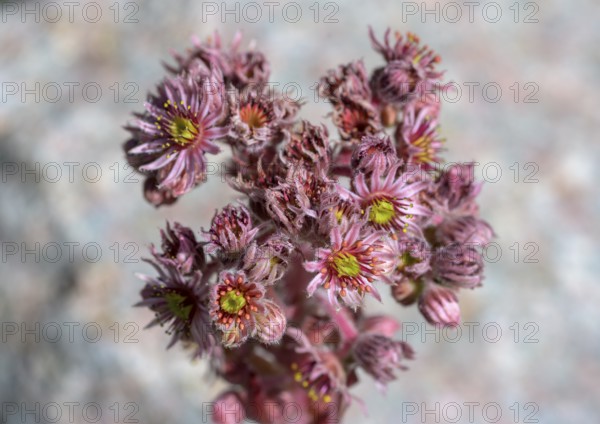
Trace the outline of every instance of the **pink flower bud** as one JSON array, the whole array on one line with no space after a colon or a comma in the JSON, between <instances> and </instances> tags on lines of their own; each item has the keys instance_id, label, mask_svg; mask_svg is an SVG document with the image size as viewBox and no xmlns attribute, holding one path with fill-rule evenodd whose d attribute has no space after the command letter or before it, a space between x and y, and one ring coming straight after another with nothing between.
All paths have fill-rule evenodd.
<instances>
[{"instance_id":1,"label":"pink flower bud","mask_svg":"<svg viewBox=\"0 0 600 424\"><path fill-rule=\"evenodd\" d=\"M206 247L206 252L211 253L215 252L225 257L229 257L239 255L250 243L258 231L253 225L249 211L243 206L237 207L230 205L219 212L217 212L213 218L210 229L208 232L209 242Z\"/></svg>"},{"instance_id":2,"label":"pink flower bud","mask_svg":"<svg viewBox=\"0 0 600 424\"><path fill-rule=\"evenodd\" d=\"M436 228L436 237L441 244L449 244L455 242L473 244L480 247L485 245L491 241L494 236L494 231L488 223L471 215L447 218Z\"/></svg>"},{"instance_id":3,"label":"pink flower bud","mask_svg":"<svg viewBox=\"0 0 600 424\"><path fill-rule=\"evenodd\" d=\"M279 306L275 303L266 299L263 303L263 309L262 313L256 315L256 338L260 341L266 344L271 344L278 343L281 339L286 329L287 321L285 315Z\"/></svg>"},{"instance_id":4,"label":"pink flower bud","mask_svg":"<svg viewBox=\"0 0 600 424\"><path fill-rule=\"evenodd\" d=\"M427 283L423 293L419 300L419 309L423 316L430 324L444 326L457 326L460 322L460 310L457 297L451 289L432 283Z\"/></svg>"},{"instance_id":5,"label":"pink flower bud","mask_svg":"<svg viewBox=\"0 0 600 424\"><path fill-rule=\"evenodd\" d=\"M417 301L422 290L423 283L419 280L415 280L408 278L402 278L397 284L391 287L392 297L399 303L405 306L411 305Z\"/></svg>"},{"instance_id":6,"label":"pink flower bud","mask_svg":"<svg viewBox=\"0 0 600 424\"><path fill-rule=\"evenodd\" d=\"M363 138L354 151L351 164L354 171L361 171L371 174L376 168L385 169L395 163L398 159L395 148L389 136L382 134L372 136L368 135Z\"/></svg>"},{"instance_id":7,"label":"pink flower bud","mask_svg":"<svg viewBox=\"0 0 600 424\"><path fill-rule=\"evenodd\" d=\"M172 226L167 222L166 230L161 230L161 246L162 252L158 252L153 245L151 251L156 261L167 266L172 266L178 269L184 274L189 274L195 271L202 270L205 263L204 253L201 245L198 243L192 230L176 222Z\"/></svg>"},{"instance_id":8,"label":"pink flower bud","mask_svg":"<svg viewBox=\"0 0 600 424\"><path fill-rule=\"evenodd\" d=\"M432 263L434 277L436 280L458 288L474 288L481 285L483 277L483 259L481 255L473 246L455 243L438 250L433 256Z\"/></svg>"},{"instance_id":9,"label":"pink flower bud","mask_svg":"<svg viewBox=\"0 0 600 424\"><path fill-rule=\"evenodd\" d=\"M394 369L407 369L401 362L402 359L412 359L413 355L413 350L407 343L399 341L395 341L383 335L370 333L366 333L359 336L354 347L354 356L358 364L367 372L376 379L378 387L383 391L388 383L396 379Z\"/></svg>"}]
</instances>

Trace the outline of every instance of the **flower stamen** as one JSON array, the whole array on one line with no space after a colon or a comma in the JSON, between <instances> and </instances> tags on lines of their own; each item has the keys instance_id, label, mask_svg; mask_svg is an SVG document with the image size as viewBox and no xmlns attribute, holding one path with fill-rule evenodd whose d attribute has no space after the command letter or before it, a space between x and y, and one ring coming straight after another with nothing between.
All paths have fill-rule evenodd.
<instances>
[{"instance_id":1,"label":"flower stamen","mask_svg":"<svg viewBox=\"0 0 600 424\"><path fill-rule=\"evenodd\" d=\"M194 142L197 138L200 131L196 125L189 119L178 116L175 116L169 126L169 132L174 141L178 144L182 146L186 146Z\"/></svg>"},{"instance_id":2,"label":"flower stamen","mask_svg":"<svg viewBox=\"0 0 600 424\"><path fill-rule=\"evenodd\" d=\"M228 291L225 295L220 298L219 303L222 309L226 312L230 314L236 314L242 311L247 302L243 295L238 291L236 292L232 291Z\"/></svg>"},{"instance_id":3,"label":"flower stamen","mask_svg":"<svg viewBox=\"0 0 600 424\"><path fill-rule=\"evenodd\" d=\"M371 208L369 214L369 220L374 223L378 225L387 225L395 216L395 209L393 204L389 201L385 199L375 199L371 204Z\"/></svg>"},{"instance_id":4,"label":"flower stamen","mask_svg":"<svg viewBox=\"0 0 600 424\"><path fill-rule=\"evenodd\" d=\"M333 266L339 277L349 277L354 278L360 274L360 265L356 257L352 254L348 253L340 252L333 257Z\"/></svg>"},{"instance_id":5,"label":"flower stamen","mask_svg":"<svg viewBox=\"0 0 600 424\"><path fill-rule=\"evenodd\" d=\"M267 122L267 116L265 112L255 104L248 104L240 109L239 116L240 114L240 119L250 127L250 129L254 129L263 127Z\"/></svg>"}]
</instances>

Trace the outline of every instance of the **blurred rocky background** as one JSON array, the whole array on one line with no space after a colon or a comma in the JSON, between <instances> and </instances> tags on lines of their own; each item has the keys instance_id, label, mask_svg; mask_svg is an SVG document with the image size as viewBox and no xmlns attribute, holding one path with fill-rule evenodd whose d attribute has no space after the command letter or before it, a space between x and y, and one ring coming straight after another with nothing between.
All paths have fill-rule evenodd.
<instances>
[{"instance_id":1,"label":"blurred rocky background","mask_svg":"<svg viewBox=\"0 0 600 424\"><path fill-rule=\"evenodd\" d=\"M416 349L417 357L383 397L368 377L352 392L366 401L368 416L354 405L347 416L347 423L430 423L445 422L554 423L599 421L600 376L599 271L600 210L598 152L600 69L598 18L600 3L590 0L573 3L559 1L437 2L360 1L272 2L124 1L58 2L0 2L0 159L1 163L0 218L1 261L0 266L0 408L2 422L210 423L209 403L224 387L207 376L204 362L190 362L188 353L179 348L165 351L168 338L160 328L142 330L151 317L150 311L132 308L141 285L133 273L150 270L140 259L167 219L176 219L198 231L207 227L214 211L236 197L217 175L173 206L156 210L143 201L139 179L125 166L121 146L127 135L122 127L164 73L160 61L169 61L169 49L185 50L193 33L204 39L218 29L227 43L238 28L270 57L273 83L306 100L303 117L326 122L327 104L315 101L314 83L328 68L362 57L370 68L381 62L368 43L367 25L381 35L386 28L414 32L442 56L447 81L455 81L455 92L446 96L440 125L447 140L448 161L477 161L476 176L486 182L480 201L483 217L493 224L499 238L488 250L485 287L461 296L464 325L457 331L437 332L425 326L415 309L404 309L385 297L383 305L370 302L368 308L392 313L405 323L403 337Z\"/></svg>"}]
</instances>

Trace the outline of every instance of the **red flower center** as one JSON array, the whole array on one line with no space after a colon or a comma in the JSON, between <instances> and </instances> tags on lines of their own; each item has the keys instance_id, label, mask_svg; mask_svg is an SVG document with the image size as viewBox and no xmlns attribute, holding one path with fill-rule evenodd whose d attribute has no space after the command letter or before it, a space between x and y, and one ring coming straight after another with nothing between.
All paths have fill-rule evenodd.
<instances>
[{"instance_id":1,"label":"red flower center","mask_svg":"<svg viewBox=\"0 0 600 424\"><path fill-rule=\"evenodd\" d=\"M248 104L240 109L239 116L240 114L240 119L250 127L250 129L261 128L266 124L267 120L267 114L258 105L254 104Z\"/></svg>"}]
</instances>

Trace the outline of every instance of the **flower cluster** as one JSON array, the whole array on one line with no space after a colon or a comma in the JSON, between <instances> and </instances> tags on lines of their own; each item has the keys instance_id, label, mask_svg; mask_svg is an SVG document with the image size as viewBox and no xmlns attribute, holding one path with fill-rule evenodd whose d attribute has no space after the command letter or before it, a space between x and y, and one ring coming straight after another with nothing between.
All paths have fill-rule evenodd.
<instances>
[{"instance_id":1,"label":"flower cluster","mask_svg":"<svg viewBox=\"0 0 600 424\"><path fill-rule=\"evenodd\" d=\"M298 423L338 423L352 400L349 389L366 373L382 391L415 355L408 344L395 338L401 327L393 317L367 314L362 308L366 296L381 302L384 287L401 306L416 304L426 321L436 326L456 326L460 321L459 290L480 287L483 279L482 247L495 236L491 226L480 218L475 200L482 186L474 181L472 163L441 167L442 140L438 124L440 105L436 95L442 88L438 57L413 34L391 36L389 29L380 42L370 30L373 47L386 63L370 72L361 60L328 71L319 83L319 94L330 102L333 131L323 124L314 124L296 117L303 105L267 87L270 69L264 54L252 48L244 51L240 34L225 48L218 34L204 42L194 39L192 48L175 55L175 64L167 66L168 74L128 128L131 136L124 146L129 164L147 176L143 189L146 199L156 207L171 204L207 179L208 157L228 147L231 153L227 174L228 185L246 198L216 211L209 228L198 232L177 223L168 223L161 235L161 247L150 246L150 262L158 276L139 276L145 283L138 305L148 307L156 315L150 325L162 325L171 336L169 347L178 342L193 349L195 355L209 358L212 371L233 386L215 402L217 423L236 423L248 419L263 423L280 423L288 402L303 408Z\"/></svg>"}]
</instances>

